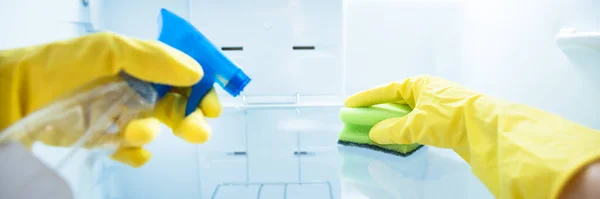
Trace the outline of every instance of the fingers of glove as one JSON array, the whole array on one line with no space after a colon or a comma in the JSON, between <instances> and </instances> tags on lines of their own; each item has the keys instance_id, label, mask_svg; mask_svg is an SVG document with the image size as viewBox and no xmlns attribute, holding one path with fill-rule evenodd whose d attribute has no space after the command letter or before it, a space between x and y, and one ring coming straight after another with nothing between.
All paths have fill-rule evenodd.
<instances>
[{"instance_id":1,"label":"fingers of glove","mask_svg":"<svg viewBox=\"0 0 600 199\"><path fill-rule=\"evenodd\" d=\"M140 79L151 82L175 86L190 86L200 81L203 75L203 71L201 67L196 61L186 54L163 43L156 41L122 40L115 40L119 42L123 42L129 48L125 48L119 55L118 60L122 62L124 71L133 76ZM136 58L134 59L127 59L129 58Z\"/></svg>"},{"instance_id":2,"label":"fingers of glove","mask_svg":"<svg viewBox=\"0 0 600 199\"><path fill-rule=\"evenodd\" d=\"M204 96L200 103L199 109L198 109L191 114L187 116L179 126L174 130L175 134L183 139L188 142L200 144L205 142L211 137L212 133L212 129L205 119L205 117L214 118L219 117L222 112L222 107L220 103L216 92L214 88L213 88Z\"/></svg>"},{"instance_id":3,"label":"fingers of glove","mask_svg":"<svg viewBox=\"0 0 600 199\"><path fill-rule=\"evenodd\" d=\"M96 134L91 135L84 145L87 148L91 148L106 144L120 144L120 148L110 157L114 159L136 168L141 166L149 160L151 156L149 152L140 147L150 142L156 138L160 131L160 121L155 118L144 118L142 119L136 119L129 122L123 131L117 134L108 134L104 131L100 132L91 132ZM40 135L36 139L48 145L63 147L73 146L79 139L83 138L83 132L73 132L69 133L58 131L49 130L37 135Z\"/></svg>"},{"instance_id":4,"label":"fingers of glove","mask_svg":"<svg viewBox=\"0 0 600 199\"><path fill-rule=\"evenodd\" d=\"M212 88L201 101L200 105L200 109L204 115L205 117L212 118L216 118L220 116L222 112L222 106L220 102L217 94L214 88Z\"/></svg>"},{"instance_id":5,"label":"fingers of glove","mask_svg":"<svg viewBox=\"0 0 600 199\"><path fill-rule=\"evenodd\" d=\"M155 139L160 134L161 122L156 118L150 117L148 118L136 119L128 123L125 129L122 133L122 138L124 142L122 145L126 147L140 147L149 143Z\"/></svg>"},{"instance_id":6,"label":"fingers of glove","mask_svg":"<svg viewBox=\"0 0 600 199\"><path fill-rule=\"evenodd\" d=\"M135 119L128 123L125 129L121 134L121 138L122 140L120 148L110 157L115 160L126 164L135 168L139 167L143 165L151 158L151 154L146 150L140 147L155 139L160 133L160 128L161 124L159 120L155 118L149 117L150 118Z\"/></svg>"},{"instance_id":7,"label":"fingers of glove","mask_svg":"<svg viewBox=\"0 0 600 199\"><path fill-rule=\"evenodd\" d=\"M140 147L122 147L124 148L119 148L111 157L112 159L123 163L135 168L141 167L143 165L151 158L151 153L148 151Z\"/></svg>"},{"instance_id":8,"label":"fingers of glove","mask_svg":"<svg viewBox=\"0 0 600 199\"><path fill-rule=\"evenodd\" d=\"M202 69L198 63L186 54L169 46L156 41L144 41L108 32L101 32L59 42L55 42L42 47L37 47L37 54L44 55L45 59L39 59L45 66L49 63L55 63L58 65L46 67L47 70L56 70L59 64L61 73L78 74L74 78L80 77L82 83L90 80L117 75L122 70L135 77L146 81L177 86L190 86L199 81L203 75ZM86 74L79 74L84 70Z\"/></svg>"},{"instance_id":9,"label":"fingers of glove","mask_svg":"<svg viewBox=\"0 0 600 199\"><path fill-rule=\"evenodd\" d=\"M198 109L186 117L177 127L173 129L174 134L187 142L191 143L200 144L205 142L209 139L212 134L212 129L205 119L202 110Z\"/></svg>"},{"instance_id":10,"label":"fingers of glove","mask_svg":"<svg viewBox=\"0 0 600 199\"><path fill-rule=\"evenodd\" d=\"M389 83L385 85L380 86L364 91L359 92L349 97L345 102L345 107L364 107L379 104L393 102L401 102L406 103L410 106L414 108L420 90L423 85L428 80L429 76L418 76L409 78L396 82Z\"/></svg>"},{"instance_id":11,"label":"fingers of glove","mask_svg":"<svg viewBox=\"0 0 600 199\"><path fill-rule=\"evenodd\" d=\"M379 144L406 144L417 143L444 148L453 148L466 146L467 139L464 132L455 131L456 128L457 122L451 119L440 117L439 114L424 111L420 109L415 109L409 114L403 117L387 119L376 124L370 131L369 135L370 139Z\"/></svg>"},{"instance_id":12,"label":"fingers of glove","mask_svg":"<svg viewBox=\"0 0 600 199\"><path fill-rule=\"evenodd\" d=\"M184 120L185 116L185 108L187 100L184 96L178 93L167 93L155 106L153 112L153 116L157 118L166 125L172 129L174 129Z\"/></svg>"},{"instance_id":13,"label":"fingers of glove","mask_svg":"<svg viewBox=\"0 0 600 199\"><path fill-rule=\"evenodd\" d=\"M198 107L199 108L203 111L204 116L210 118L215 118L219 117L222 111L222 105L221 105L217 94L215 89L213 87L202 99ZM186 99L190 96L191 92L191 88L189 87L177 87L173 89L174 90L172 91L178 93L186 97Z\"/></svg>"},{"instance_id":14,"label":"fingers of glove","mask_svg":"<svg viewBox=\"0 0 600 199\"><path fill-rule=\"evenodd\" d=\"M160 120L172 129L175 135L190 143L203 143L209 139L213 131L204 118L203 110L198 109L186 117L185 117L185 108L187 100L182 94L176 93L168 93L164 98L159 101L155 107L154 116Z\"/></svg>"}]
</instances>

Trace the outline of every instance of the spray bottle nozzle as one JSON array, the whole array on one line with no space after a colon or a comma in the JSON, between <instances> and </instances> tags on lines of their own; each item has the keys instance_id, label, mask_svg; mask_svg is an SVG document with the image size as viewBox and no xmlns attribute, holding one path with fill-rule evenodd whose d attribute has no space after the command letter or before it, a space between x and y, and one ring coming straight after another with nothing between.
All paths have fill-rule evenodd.
<instances>
[{"instance_id":1,"label":"spray bottle nozzle","mask_svg":"<svg viewBox=\"0 0 600 199\"><path fill-rule=\"evenodd\" d=\"M199 104L202 98L213 88L213 84L216 82L226 91L234 97L240 94L251 80L235 63L225 56L221 50L213 45L210 41L187 21L171 12L163 8L160 12L160 16L158 21L160 33L158 40L189 55L201 65L204 71L204 77L196 84L192 88L186 107L186 115L192 113ZM154 85L159 97L163 97L171 87L167 85Z\"/></svg>"}]
</instances>

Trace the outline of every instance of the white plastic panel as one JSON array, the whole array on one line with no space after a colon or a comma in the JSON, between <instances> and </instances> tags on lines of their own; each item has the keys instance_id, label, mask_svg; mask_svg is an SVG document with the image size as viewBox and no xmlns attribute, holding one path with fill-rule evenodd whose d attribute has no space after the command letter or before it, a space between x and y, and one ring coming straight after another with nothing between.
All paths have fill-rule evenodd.
<instances>
[{"instance_id":1,"label":"white plastic panel","mask_svg":"<svg viewBox=\"0 0 600 199\"><path fill-rule=\"evenodd\" d=\"M287 13L290 17L289 22L291 26L291 32L292 36L291 44L300 46L315 45L318 52L322 52L327 54L336 55L342 50L341 40L342 28L343 23L338 23L343 20L342 10L343 8L342 1L331 1L325 2L318 0L293 0L288 2L288 8Z\"/></svg>"},{"instance_id":2,"label":"white plastic panel","mask_svg":"<svg viewBox=\"0 0 600 199\"><path fill-rule=\"evenodd\" d=\"M425 74L440 75L446 77L453 77L458 65L458 59L460 46L458 33L460 25L460 3L455 1L382 1L355 0L347 2L345 17L346 58L347 76L347 95L381 84L416 75Z\"/></svg>"},{"instance_id":3,"label":"white plastic panel","mask_svg":"<svg viewBox=\"0 0 600 199\"><path fill-rule=\"evenodd\" d=\"M243 46L245 51L251 51L258 47L255 38L262 29L262 27L253 15L254 8L257 2L236 0L191 0L190 5L191 23L214 43L220 47L225 46Z\"/></svg>"},{"instance_id":4,"label":"white plastic panel","mask_svg":"<svg viewBox=\"0 0 600 199\"><path fill-rule=\"evenodd\" d=\"M67 23L66 21L81 20L80 5L80 0L63 0L55 1L33 0L25 0L21 1L0 1L0 27L2 27L2 36L0 39L0 49L14 48L51 42L57 40L75 37L81 34L81 30L79 26Z\"/></svg>"},{"instance_id":5,"label":"white plastic panel","mask_svg":"<svg viewBox=\"0 0 600 199\"><path fill-rule=\"evenodd\" d=\"M341 57L342 5L341 1L264 1L260 3L236 0L221 1L207 0L192 0L191 19L194 25L199 29L219 47L228 46L243 46L243 52L226 52L226 54L236 54L233 59L240 64L252 79L245 92L250 96L282 96L299 94L306 95L332 96L341 94L343 76L342 72ZM314 46L314 50L293 50L293 46Z\"/></svg>"},{"instance_id":6,"label":"white plastic panel","mask_svg":"<svg viewBox=\"0 0 600 199\"><path fill-rule=\"evenodd\" d=\"M336 149L332 143L336 143L338 139L338 134L343 126L339 119L339 107L317 107L313 108L302 108L298 109L299 113L296 119L277 124L293 131L298 132L299 146L299 150L302 154L298 156L300 163L300 177L301 181L310 182L321 182L323 183L305 187L313 192L310 198L329 198L328 186L331 186L332 194L333 198L339 198L339 185L338 172L330 172L338 169L340 159ZM309 197L301 194L292 198ZM297 187L289 189L297 191ZM328 182L331 184L324 184Z\"/></svg>"},{"instance_id":7,"label":"white plastic panel","mask_svg":"<svg viewBox=\"0 0 600 199\"><path fill-rule=\"evenodd\" d=\"M203 198L210 198L210 197L217 185L224 183L239 182L246 182L248 177L247 169L248 163L246 154L246 138L245 129L246 123L244 112L239 113L226 113L217 119L208 119L209 123L213 127L213 134L207 143L198 146L199 167L200 187ZM222 190L225 196L220 196L216 198L227 198L229 188ZM246 189L241 190L237 190L239 198L245 194Z\"/></svg>"},{"instance_id":8,"label":"white plastic panel","mask_svg":"<svg viewBox=\"0 0 600 199\"><path fill-rule=\"evenodd\" d=\"M297 148L297 140L296 133L283 129L276 125L288 119L293 119L297 113L292 110L256 110L248 113L248 144L249 172L250 180L254 182L270 182L293 181L298 179L297 172L297 158L293 155ZM273 164L271 165L264 165L265 161Z\"/></svg>"},{"instance_id":9,"label":"white plastic panel","mask_svg":"<svg viewBox=\"0 0 600 199\"><path fill-rule=\"evenodd\" d=\"M246 115L242 112L226 112L219 117L215 119L209 118L207 120L209 124L213 127L213 133L208 141L197 148L202 151L208 150L224 154L237 151L246 151Z\"/></svg>"},{"instance_id":10,"label":"white plastic panel","mask_svg":"<svg viewBox=\"0 0 600 199\"><path fill-rule=\"evenodd\" d=\"M101 14L96 16L101 17L97 28L110 31L138 38L149 39L158 39L158 28L157 21L159 14L161 8L166 8L180 16L188 19L188 0L129 0L125 1L119 0L89 0L93 3L101 3L102 5L100 9Z\"/></svg>"}]
</instances>

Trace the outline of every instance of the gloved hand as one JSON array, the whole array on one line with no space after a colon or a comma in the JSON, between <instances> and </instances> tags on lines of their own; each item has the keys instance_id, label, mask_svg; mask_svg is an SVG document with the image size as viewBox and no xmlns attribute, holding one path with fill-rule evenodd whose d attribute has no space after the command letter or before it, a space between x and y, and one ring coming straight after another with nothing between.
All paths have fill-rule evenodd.
<instances>
[{"instance_id":1,"label":"gloved hand","mask_svg":"<svg viewBox=\"0 0 600 199\"><path fill-rule=\"evenodd\" d=\"M131 145L117 149L112 158L134 167L142 166L152 155L141 147L148 143L158 135L161 121L172 129L176 135L191 143L204 143L211 134L211 129L203 117L219 117L222 108L213 88L201 102L198 110L184 118L184 113L187 97L185 88L197 83L203 76L202 67L194 60L185 54L158 41L144 41L106 32L87 35L82 37L30 47L0 51L0 130L4 129L31 113L61 98L85 87L99 86L103 79L109 79L116 76L123 71L129 75L144 81L175 86L179 88L169 93L155 105L153 117L137 119L130 122L125 130L117 134ZM63 133L59 135L41 136L40 141L52 146L62 146L65 140L74 140L71 133ZM128 128L133 124L139 128Z\"/></svg>"},{"instance_id":2,"label":"gloved hand","mask_svg":"<svg viewBox=\"0 0 600 199\"><path fill-rule=\"evenodd\" d=\"M497 198L557 198L570 178L586 165L600 157L600 136L599 132L567 120L559 116L527 106L503 101L471 91L456 84L439 78L428 76L418 76L394 82L355 94L345 101L346 107L360 107L389 102L407 103L414 110L404 117L385 120L373 127L370 132L370 139L379 144L406 144L414 142L437 147L454 149L461 157L471 165L472 170Z\"/></svg>"}]
</instances>

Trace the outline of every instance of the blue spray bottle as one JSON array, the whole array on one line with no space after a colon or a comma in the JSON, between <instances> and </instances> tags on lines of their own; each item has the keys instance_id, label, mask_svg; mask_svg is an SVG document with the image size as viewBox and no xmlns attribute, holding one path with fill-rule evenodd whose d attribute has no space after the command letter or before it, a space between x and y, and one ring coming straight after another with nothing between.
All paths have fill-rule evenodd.
<instances>
[{"instance_id":1,"label":"blue spray bottle","mask_svg":"<svg viewBox=\"0 0 600 199\"><path fill-rule=\"evenodd\" d=\"M186 107L186 116L193 112L199 104L202 99L210 90L216 82L226 91L234 97L238 96L240 93L251 80L236 64L226 57L220 49L216 47L203 35L186 20L163 8L160 12L160 16L158 21L160 33L158 40L168 45L185 53L194 59L202 66L204 73L204 77L196 84L192 86L191 91ZM159 99L163 97L172 87L167 85L153 84Z\"/></svg>"}]
</instances>

